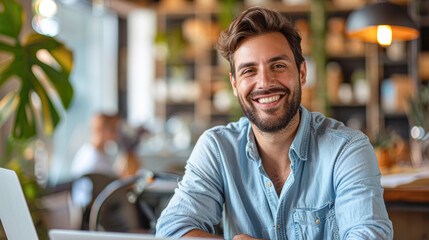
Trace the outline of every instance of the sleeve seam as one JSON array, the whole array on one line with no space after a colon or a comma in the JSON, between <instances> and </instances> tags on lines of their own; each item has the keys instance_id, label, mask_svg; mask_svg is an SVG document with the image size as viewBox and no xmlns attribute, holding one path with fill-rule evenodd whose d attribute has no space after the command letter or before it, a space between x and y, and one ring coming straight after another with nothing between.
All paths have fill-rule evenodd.
<instances>
[{"instance_id":1,"label":"sleeve seam","mask_svg":"<svg viewBox=\"0 0 429 240\"><path fill-rule=\"evenodd\" d=\"M336 159L335 158L334 167L334 172L333 176L334 190L337 191L335 182L336 184L337 170L337 166L340 158L341 160L345 154L349 151L351 145L361 140L363 140L368 137L362 133L361 133L353 135L351 138L350 137L347 141L343 146L341 149L340 153Z\"/></svg>"}]
</instances>

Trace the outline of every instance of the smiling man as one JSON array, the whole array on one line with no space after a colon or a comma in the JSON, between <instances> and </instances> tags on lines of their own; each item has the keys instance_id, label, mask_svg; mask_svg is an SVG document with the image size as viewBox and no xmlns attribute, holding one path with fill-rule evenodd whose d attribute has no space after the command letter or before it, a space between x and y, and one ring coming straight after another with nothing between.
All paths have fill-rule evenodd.
<instances>
[{"instance_id":1,"label":"smiling man","mask_svg":"<svg viewBox=\"0 0 429 240\"><path fill-rule=\"evenodd\" d=\"M230 81L234 92L246 117L236 122L210 129L200 137L188 161L185 174L168 206L163 212L157 224L157 236L179 237L186 236L215 237L215 226L223 219L224 239L393 239L393 231L383 200L383 190L380 184L380 173L374 151L367 137L359 131L349 129L339 122L317 113L312 113L301 106L301 86L306 82L306 65L300 47L301 38L292 24L277 12L255 6L243 12L221 35L218 44L218 49L231 65Z\"/></svg>"}]
</instances>

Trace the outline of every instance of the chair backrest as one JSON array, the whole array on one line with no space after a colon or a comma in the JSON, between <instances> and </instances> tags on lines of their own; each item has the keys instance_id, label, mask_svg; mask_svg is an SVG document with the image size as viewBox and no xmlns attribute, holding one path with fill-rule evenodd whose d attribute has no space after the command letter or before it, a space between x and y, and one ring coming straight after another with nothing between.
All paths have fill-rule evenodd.
<instances>
[{"instance_id":1,"label":"chair backrest","mask_svg":"<svg viewBox=\"0 0 429 240\"><path fill-rule=\"evenodd\" d=\"M96 173L91 173L82 176L72 182L70 193L73 206L77 206L80 209L82 217L81 218L80 229L85 230L89 230L89 216L90 210L95 199L99 194L107 185L116 180L114 177L108 175Z\"/></svg>"},{"instance_id":2,"label":"chair backrest","mask_svg":"<svg viewBox=\"0 0 429 240\"><path fill-rule=\"evenodd\" d=\"M169 199L177 186L177 179L181 177L175 174L156 174L156 177L152 172L145 170L141 170L135 177L117 180L108 185L97 197L91 209L90 217L89 230L95 231L100 230L118 232L145 232L154 233L156 221Z\"/></svg>"},{"instance_id":3,"label":"chair backrest","mask_svg":"<svg viewBox=\"0 0 429 240\"><path fill-rule=\"evenodd\" d=\"M18 178L15 172L11 170L0 168L0 221L1 221L8 240L9 239L13 240L18 239L34 240L38 238L27 204Z\"/></svg>"}]
</instances>

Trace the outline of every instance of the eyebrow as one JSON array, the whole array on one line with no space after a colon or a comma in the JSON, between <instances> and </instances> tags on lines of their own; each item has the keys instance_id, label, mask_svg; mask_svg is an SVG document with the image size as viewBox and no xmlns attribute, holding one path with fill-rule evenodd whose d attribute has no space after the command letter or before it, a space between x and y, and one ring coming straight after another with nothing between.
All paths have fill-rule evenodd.
<instances>
[{"instance_id":1,"label":"eyebrow","mask_svg":"<svg viewBox=\"0 0 429 240\"><path fill-rule=\"evenodd\" d=\"M280 56L276 56L271 58L266 62L269 63L274 62L280 60L284 60L288 62L291 62L291 60L288 56L284 55L278 55ZM254 62L246 62L248 63L243 63L238 66L236 71L238 72L243 68L251 66L255 66L257 64Z\"/></svg>"},{"instance_id":2,"label":"eyebrow","mask_svg":"<svg viewBox=\"0 0 429 240\"><path fill-rule=\"evenodd\" d=\"M284 60L290 62L292 62L290 58L286 55L281 55L279 56L278 56L271 58L267 61L268 63L280 60Z\"/></svg>"},{"instance_id":3,"label":"eyebrow","mask_svg":"<svg viewBox=\"0 0 429 240\"><path fill-rule=\"evenodd\" d=\"M249 62L247 63L243 63L238 66L236 71L238 72L242 69L250 66L254 66L257 65L253 62Z\"/></svg>"}]
</instances>

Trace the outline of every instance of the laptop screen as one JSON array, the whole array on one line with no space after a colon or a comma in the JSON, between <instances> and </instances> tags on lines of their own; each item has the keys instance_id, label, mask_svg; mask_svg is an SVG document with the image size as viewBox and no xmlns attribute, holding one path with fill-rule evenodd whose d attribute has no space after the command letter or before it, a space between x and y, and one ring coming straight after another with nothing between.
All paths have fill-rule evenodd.
<instances>
[{"instance_id":1,"label":"laptop screen","mask_svg":"<svg viewBox=\"0 0 429 240\"><path fill-rule=\"evenodd\" d=\"M98 232L90 231L72 230L68 230L54 229L49 231L49 236L50 240L77 240L75 239L84 240L145 240L150 239L159 240L162 238L155 238L155 236L147 234L126 233L108 232Z\"/></svg>"},{"instance_id":2,"label":"laptop screen","mask_svg":"<svg viewBox=\"0 0 429 240\"><path fill-rule=\"evenodd\" d=\"M7 237L7 239L20 239L33 240L38 238L30 213L18 178L15 172L11 170L0 168L0 191L1 195L0 200L0 219Z\"/></svg>"},{"instance_id":3,"label":"laptop screen","mask_svg":"<svg viewBox=\"0 0 429 240\"><path fill-rule=\"evenodd\" d=\"M108 232L80 231L82 230L71 230L51 229L49 233L50 240L77 240L75 239L84 240L149 240L147 239L156 240L168 240L168 238L158 238L153 235L147 234L128 233ZM210 238L180 238L186 240L210 240Z\"/></svg>"}]
</instances>

